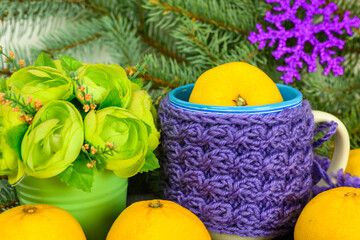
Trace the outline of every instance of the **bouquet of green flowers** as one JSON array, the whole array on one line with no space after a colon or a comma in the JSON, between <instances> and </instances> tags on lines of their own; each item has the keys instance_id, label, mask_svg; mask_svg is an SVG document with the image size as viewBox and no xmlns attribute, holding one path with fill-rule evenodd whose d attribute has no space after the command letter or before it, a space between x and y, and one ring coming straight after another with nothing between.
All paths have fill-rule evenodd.
<instances>
[{"instance_id":1,"label":"bouquet of green flowers","mask_svg":"<svg viewBox=\"0 0 360 240\"><path fill-rule=\"evenodd\" d=\"M120 177L130 177L140 172L153 170L159 167L158 160L153 152L159 144L160 133L156 126L156 112L149 94L142 89L141 81L135 80L136 74L128 77L124 69L116 65L92 64L85 64L71 57L63 56L56 60L51 59L47 54L41 54L35 62L34 66L23 67L24 61L15 62L12 51L8 57L0 48L0 53L6 56L8 61L14 63L16 71L8 78L1 79L0 96L0 175L7 175L10 184L16 184L26 175L39 178L49 178L57 176L66 184L87 191L91 191L94 171L110 170ZM143 64L140 69L144 68Z\"/></svg>"}]
</instances>

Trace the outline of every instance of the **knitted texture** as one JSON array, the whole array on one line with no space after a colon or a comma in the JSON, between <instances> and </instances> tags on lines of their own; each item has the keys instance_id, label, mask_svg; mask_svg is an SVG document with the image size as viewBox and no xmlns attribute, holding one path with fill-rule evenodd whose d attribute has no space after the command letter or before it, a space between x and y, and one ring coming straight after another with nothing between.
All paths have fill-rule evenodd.
<instances>
[{"instance_id":1,"label":"knitted texture","mask_svg":"<svg viewBox=\"0 0 360 240\"><path fill-rule=\"evenodd\" d=\"M165 180L164 194L167 199L174 201L195 213L204 223L208 229L213 232L252 237L261 237L285 234L292 230L301 211L307 202L310 191L313 184L312 171L314 158L312 142L314 135L314 122L309 102L305 101L301 107L267 115L229 114L220 115L189 112L175 108L169 105L169 99L165 98L161 103L158 113L162 130L162 144L164 152L164 158L161 163Z\"/></svg>"}]
</instances>

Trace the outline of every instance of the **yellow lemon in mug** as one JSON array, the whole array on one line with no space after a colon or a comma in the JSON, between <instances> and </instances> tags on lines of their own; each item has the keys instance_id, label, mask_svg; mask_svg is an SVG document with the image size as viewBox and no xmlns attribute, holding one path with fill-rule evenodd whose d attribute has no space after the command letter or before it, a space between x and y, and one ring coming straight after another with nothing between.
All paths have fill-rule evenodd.
<instances>
[{"instance_id":1,"label":"yellow lemon in mug","mask_svg":"<svg viewBox=\"0 0 360 240\"><path fill-rule=\"evenodd\" d=\"M203 73L196 81L188 102L193 103L206 105L227 106L250 106L263 105L283 102L283 99L277 87L270 77L260 69L245 62L230 62L211 69Z\"/></svg>"},{"instance_id":2,"label":"yellow lemon in mug","mask_svg":"<svg viewBox=\"0 0 360 240\"><path fill-rule=\"evenodd\" d=\"M304 208L299 217L295 226L294 236L294 240L360 240L360 189L351 187L339 187L321 193L312 199Z\"/></svg>"},{"instance_id":3,"label":"yellow lemon in mug","mask_svg":"<svg viewBox=\"0 0 360 240\"><path fill-rule=\"evenodd\" d=\"M348 160L347 165L345 171L345 173L349 173L353 176L356 175L360 177L360 149L354 149L350 151Z\"/></svg>"}]
</instances>

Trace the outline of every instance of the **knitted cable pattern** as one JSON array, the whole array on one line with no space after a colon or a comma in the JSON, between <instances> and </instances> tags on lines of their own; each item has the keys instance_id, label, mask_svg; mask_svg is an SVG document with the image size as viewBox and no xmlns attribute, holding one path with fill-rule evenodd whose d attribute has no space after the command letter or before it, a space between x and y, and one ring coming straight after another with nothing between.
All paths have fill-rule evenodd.
<instances>
[{"instance_id":1,"label":"knitted cable pattern","mask_svg":"<svg viewBox=\"0 0 360 240\"><path fill-rule=\"evenodd\" d=\"M210 231L217 233L235 234L240 236L257 237L280 235L291 231L302 209L307 202L312 185L312 168L314 159L312 142L314 135L314 122L309 102L305 101L301 107L267 115L229 114L224 115L197 113L180 110L169 105L169 99L165 98L161 103L158 114L162 130L162 144L164 152L164 159L161 163L165 180L164 194L167 199L174 201L187 208L197 215Z\"/></svg>"}]
</instances>

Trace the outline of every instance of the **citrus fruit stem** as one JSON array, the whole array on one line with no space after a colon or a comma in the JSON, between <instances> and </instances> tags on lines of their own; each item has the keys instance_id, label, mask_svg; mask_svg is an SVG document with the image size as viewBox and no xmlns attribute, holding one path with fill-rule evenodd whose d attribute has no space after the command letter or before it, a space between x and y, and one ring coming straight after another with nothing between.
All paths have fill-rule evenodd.
<instances>
[{"instance_id":1,"label":"citrus fruit stem","mask_svg":"<svg viewBox=\"0 0 360 240\"><path fill-rule=\"evenodd\" d=\"M149 207L154 208L161 208L163 204L159 201L155 201L157 202L150 202L148 205Z\"/></svg>"},{"instance_id":2,"label":"citrus fruit stem","mask_svg":"<svg viewBox=\"0 0 360 240\"><path fill-rule=\"evenodd\" d=\"M35 207L26 207L28 208L24 208L23 211L24 213L29 214L33 214L37 212L37 208Z\"/></svg>"},{"instance_id":3,"label":"citrus fruit stem","mask_svg":"<svg viewBox=\"0 0 360 240\"><path fill-rule=\"evenodd\" d=\"M246 106L247 104L246 100L242 98L240 94L239 94L237 98L234 100L233 100L236 104L236 106Z\"/></svg>"}]
</instances>

